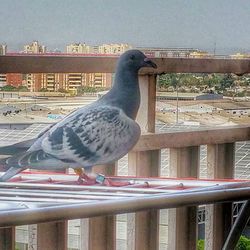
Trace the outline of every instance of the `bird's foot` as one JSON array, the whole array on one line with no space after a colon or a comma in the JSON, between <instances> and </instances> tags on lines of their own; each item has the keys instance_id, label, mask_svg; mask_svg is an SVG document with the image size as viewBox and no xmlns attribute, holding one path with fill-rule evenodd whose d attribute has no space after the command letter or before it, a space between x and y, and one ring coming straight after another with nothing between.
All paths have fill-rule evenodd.
<instances>
[{"instance_id":1,"label":"bird's foot","mask_svg":"<svg viewBox=\"0 0 250 250\"><path fill-rule=\"evenodd\" d=\"M96 178L96 181L101 184L107 186L117 187L126 186L130 184L128 182L120 181L115 180L115 181L108 177L107 179L104 175L100 174L98 174Z\"/></svg>"},{"instance_id":2,"label":"bird's foot","mask_svg":"<svg viewBox=\"0 0 250 250\"><path fill-rule=\"evenodd\" d=\"M96 177L85 175L87 174L81 173L83 174L79 175L79 177L77 181L79 185L80 184L89 185L93 185L97 183L96 178Z\"/></svg>"},{"instance_id":3,"label":"bird's foot","mask_svg":"<svg viewBox=\"0 0 250 250\"><path fill-rule=\"evenodd\" d=\"M82 168L78 168L73 170L75 171L75 172L79 177L77 181L78 184L85 185L93 185L98 184L108 186L115 186L113 187L125 186L129 184L127 183L111 180L110 178L106 178L105 175L101 174L92 174L94 173L85 174Z\"/></svg>"},{"instance_id":4,"label":"bird's foot","mask_svg":"<svg viewBox=\"0 0 250 250\"><path fill-rule=\"evenodd\" d=\"M93 173L90 177L90 175L82 174L83 175L79 176L79 179L77 180L81 182L81 184L90 185L98 184L108 186L120 186L119 184L117 185L116 182L112 181L108 178L104 177L106 176L102 174L97 174L93 175Z\"/></svg>"},{"instance_id":5,"label":"bird's foot","mask_svg":"<svg viewBox=\"0 0 250 250\"><path fill-rule=\"evenodd\" d=\"M96 176L92 176L91 174L89 175L85 174L82 168L76 168L75 167L74 172L79 176L77 182L78 184L91 185L97 184L96 183Z\"/></svg>"}]
</instances>

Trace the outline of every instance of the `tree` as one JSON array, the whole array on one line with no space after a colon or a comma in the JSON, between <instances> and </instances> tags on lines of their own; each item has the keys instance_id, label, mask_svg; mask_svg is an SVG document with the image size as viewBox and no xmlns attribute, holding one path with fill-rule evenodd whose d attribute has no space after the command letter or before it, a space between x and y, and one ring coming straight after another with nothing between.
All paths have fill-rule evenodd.
<instances>
[{"instance_id":1,"label":"tree","mask_svg":"<svg viewBox=\"0 0 250 250\"><path fill-rule=\"evenodd\" d=\"M1 91L16 91L17 90L16 87L15 87L11 85L8 85L1 87Z\"/></svg>"},{"instance_id":2,"label":"tree","mask_svg":"<svg viewBox=\"0 0 250 250\"><path fill-rule=\"evenodd\" d=\"M22 86L18 86L17 89L17 91L21 92L25 92L29 91L28 87L26 86L20 85Z\"/></svg>"},{"instance_id":3,"label":"tree","mask_svg":"<svg viewBox=\"0 0 250 250\"><path fill-rule=\"evenodd\" d=\"M234 86L234 80L231 74L225 74L220 83L220 89L222 90L226 90L228 88L232 88L230 87Z\"/></svg>"},{"instance_id":4,"label":"tree","mask_svg":"<svg viewBox=\"0 0 250 250\"><path fill-rule=\"evenodd\" d=\"M63 93L68 93L70 92L65 89L61 88L60 89L59 87L58 92Z\"/></svg>"},{"instance_id":5,"label":"tree","mask_svg":"<svg viewBox=\"0 0 250 250\"><path fill-rule=\"evenodd\" d=\"M158 82L158 86L161 88L165 89L171 86L175 88L176 88L178 82L178 78L177 74L173 73L168 73L170 74L163 74L159 76Z\"/></svg>"},{"instance_id":6,"label":"tree","mask_svg":"<svg viewBox=\"0 0 250 250\"><path fill-rule=\"evenodd\" d=\"M47 92L49 91L45 88L42 88L38 91L41 92Z\"/></svg>"},{"instance_id":7,"label":"tree","mask_svg":"<svg viewBox=\"0 0 250 250\"><path fill-rule=\"evenodd\" d=\"M79 96L84 94L85 93L97 93L99 91L103 91L107 90L107 88L101 87L84 86L83 86L79 87L77 89L77 95L79 95Z\"/></svg>"}]
</instances>

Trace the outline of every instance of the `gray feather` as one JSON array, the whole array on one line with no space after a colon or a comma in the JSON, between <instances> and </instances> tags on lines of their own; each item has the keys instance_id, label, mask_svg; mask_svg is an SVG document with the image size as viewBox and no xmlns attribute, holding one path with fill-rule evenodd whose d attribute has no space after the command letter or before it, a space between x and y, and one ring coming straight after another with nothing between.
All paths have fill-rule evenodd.
<instances>
[{"instance_id":1,"label":"gray feather","mask_svg":"<svg viewBox=\"0 0 250 250\"><path fill-rule=\"evenodd\" d=\"M3 174L0 178L0 182L2 182L6 181L22 171L23 170L25 169L12 167L10 168L9 168L7 172Z\"/></svg>"}]
</instances>

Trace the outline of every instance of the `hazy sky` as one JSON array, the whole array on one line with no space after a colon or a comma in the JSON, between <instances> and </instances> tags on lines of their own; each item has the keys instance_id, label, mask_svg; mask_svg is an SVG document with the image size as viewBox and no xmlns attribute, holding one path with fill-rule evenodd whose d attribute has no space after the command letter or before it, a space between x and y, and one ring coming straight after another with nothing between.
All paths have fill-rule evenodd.
<instances>
[{"instance_id":1,"label":"hazy sky","mask_svg":"<svg viewBox=\"0 0 250 250\"><path fill-rule=\"evenodd\" d=\"M126 42L136 46L173 47L193 47L213 50L215 42L218 53L231 49L241 49L250 51L250 0L122 0L8 0L0 0L0 43L6 43L10 50L20 50L26 44L36 40L47 46L49 50L57 48L64 50L66 45L73 42L85 42L92 45L104 43L119 43Z\"/></svg>"}]
</instances>

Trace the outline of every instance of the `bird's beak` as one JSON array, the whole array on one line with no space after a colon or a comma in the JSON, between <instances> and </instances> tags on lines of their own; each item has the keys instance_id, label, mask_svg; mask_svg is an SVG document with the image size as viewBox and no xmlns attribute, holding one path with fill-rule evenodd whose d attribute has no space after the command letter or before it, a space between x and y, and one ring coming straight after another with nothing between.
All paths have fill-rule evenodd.
<instances>
[{"instance_id":1,"label":"bird's beak","mask_svg":"<svg viewBox=\"0 0 250 250\"><path fill-rule=\"evenodd\" d=\"M148 58L146 57L144 60L144 64L145 62L144 66L146 67L150 67L157 68L157 65Z\"/></svg>"}]
</instances>

